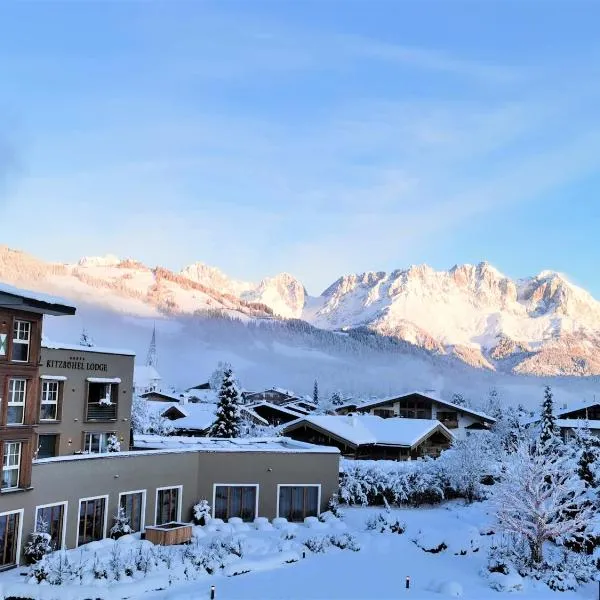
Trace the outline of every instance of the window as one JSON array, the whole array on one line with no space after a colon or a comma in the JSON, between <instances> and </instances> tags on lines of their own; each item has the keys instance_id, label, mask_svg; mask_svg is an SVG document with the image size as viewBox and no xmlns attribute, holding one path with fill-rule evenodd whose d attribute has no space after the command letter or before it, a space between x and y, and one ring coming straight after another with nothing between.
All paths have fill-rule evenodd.
<instances>
[{"instance_id":1,"label":"window","mask_svg":"<svg viewBox=\"0 0 600 600\"><path fill-rule=\"evenodd\" d=\"M214 512L215 518L220 518L226 520L232 517L239 517L246 521L252 521L256 517L257 485L234 486L222 485L215 485Z\"/></svg>"},{"instance_id":2,"label":"window","mask_svg":"<svg viewBox=\"0 0 600 600\"><path fill-rule=\"evenodd\" d=\"M42 380L42 387L40 411L40 421L58 420L58 404L60 384L59 381L46 380Z\"/></svg>"},{"instance_id":3,"label":"window","mask_svg":"<svg viewBox=\"0 0 600 600\"><path fill-rule=\"evenodd\" d=\"M278 516L286 518L290 521L303 521L305 517L312 516L318 516L319 512L320 486L318 485L299 486L287 485L280 485L278 493Z\"/></svg>"},{"instance_id":4,"label":"window","mask_svg":"<svg viewBox=\"0 0 600 600\"><path fill-rule=\"evenodd\" d=\"M40 459L53 457L57 455L58 439L58 434L40 434L38 437L38 441L37 458Z\"/></svg>"},{"instance_id":5,"label":"window","mask_svg":"<svg viewBox=\"0 0 600 600\"><path fill-rule=\"evenodd\" d=\"M15 319L13 329L12 360L20 362L29 362L29 351L31 328L31 322L16 320Z\"/></svg>"},{"instance_id":6,"label":"window","mask_svg":"<svg viewBox=\"0 0 600 600\"><path fill-rule=\"evenodd\" d=\"M107 497L92 498L80 500L78 537L77 546L102 539L105 537L105 529L106 507Z\"/></svg>"},{"instance_id":7,"label":"window","mask_svg":"<svg viewBox=\"0 0 600 600\"><path fill-rule=\"evenodd\" d=\"M2 474L1 489L14 489L19 487L20 472L21 452L22 445L21 442L5 442L4 445Z\"/></svg>"},{"instance_id":8,"label":"window","mask_svg":"<svg viewBox=\"0 0 600 600\"><path fill-rule=\"evenodd\" d=\"M35 531L49 533L51 544L53 550L61 549L64 545L64 523L66 503L62 503L51 505L38 507L36 513Z\"/></svg>"},{"instance_id":9,"label":"window","mask_svg":"<svg viewBox=\"0 0 600 600\"><path fill-rule=\"evenodd\" d=\"M394 416L394 414L393 409L387 408L380 408L378 409L374 409L373 414L382 418L390 418Z\"/></svg>"},{"instance_id":10,"label":"window","mask_svg":"<svg viewBox=\"0 0 600 600\"><path fill-rule=\"evenodd\" d=\"M0 515L0 569L6 567L17 565L18 559L19 533L21 512L13 512Z\"/></svg>"},{"instance_id":11,"label":"window","mask_svg":"<svg viewBox=\"0 0 600 600\"><path fill-rule=\"evenodd\" d=\"M27 381L24 379L9 379L9 386L7 408L7 424L23 424L24 420L26 392Z\"/></svg>"},{"instance_id":12,"label":"window","mask_svg":"<svg viewBox=\"0 0 600 600\"><path fill-rule=\"evenodd\" d=\"M458 413L455 411L437 411L437 419L441 422L448 427L454 428L458 427Z\"/></svg>"},{"instance_id":13,"label":"window","mask_svg":"<svg viewBox=\"0 0 600 600\"><path fill-rule=\"evenodd\" d=\"M117 414L118 385L113 383L97 382L88 382L88 389L87 414L87 421L103 421L116 420Z\"/></svg>"},{"instance_id":14,"label":"window","mask_svg":"<svg viewBox=\"0 0 600 600\"><path fill-rule=\"evenodd\" d=\"M177 487L157 489L156 515L155 524L159 525L171 522L178 521L180 517L179 512L180 509L179 504L180 500L181 486Z\"/></svg>"},{"instance_id":15,"label":"window","mask_svg":"<svg viewBox=\"0 0 600 600\"><path fill-rule=\"evenodd\" d=\"M115 433L113 432L105 432L99 433L87 432L85 435L83 452L88 453L104 453L108 451L108 438Z\"/></svg>"},{"instance_id":16,"label":"window","mask_svg":"<svg viewBox=\"0 0 600 600\"><path fill-rule=\"evenodd\" d=\"M144 523L145 497L145 491L137 491L120 494L119 506L124 510L129 520L129 523L134 532L138 532L142 530Z\"/></svg>"}]
</instances>

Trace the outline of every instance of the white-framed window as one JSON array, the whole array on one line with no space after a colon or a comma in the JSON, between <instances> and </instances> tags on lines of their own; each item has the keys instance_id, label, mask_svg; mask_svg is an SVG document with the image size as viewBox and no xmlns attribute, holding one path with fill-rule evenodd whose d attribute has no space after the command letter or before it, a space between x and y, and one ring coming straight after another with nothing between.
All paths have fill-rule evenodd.
<instances>
[{"instance_id":1,"label":"white-framed window","mask_svg":"<svg viewBox=\"0 0 600 600\"><path fill-rule=\"evenodd\" d=\"M143 530L145 525L146 494L146 490L135 490L133 491L123 492L119 494L119 507L123 509L129 520L129 523L134 532L139 532Z\"/></svg>"},{"instance_id":2,"label":"white-framed window","mask_svg":"<svg viewBox=\"0 0 600 600\"><path fill-rule=\"evenodd\" d=\"M115 433L113 432L85 432L83 453L104 453L108 451L108 438Z\"/></svg>"},{"instance_id":3,"label":"white-framed window","mask_svg":"<svg viewBox=\"0 0 600 600\"><path fill-rule=\"evenodd\" d=\"M213 517L222 519L225 521L232 517L237 517L241 518L245 521L253 521L258 515L259 484L253 484L249 483L241 484L217 483L213 485Z\"/></svg>"},{"instance_id":4,"label":"white-framed window","mask_svg":"<svg viewBox=\"0 0 600 600\"><path fill-rule=\"evenodd\" d=\"M94 541L98 541L106 537L108 495L79 499L79 519L78 528L77 547L84 544Z\"/></svg>"},{"instance_id":5,"label":"white-framed window","mask_svg":"<svg viewBox=\"0 0 600 600\"><path fill-rule=\"evenodd\" d=\"M9 383L7 409L7 425L23 424L24 420L27 385L27 380L23 379L10 379Z\"/></svg>"},{"instance_id":6,"label":"white-framed window","mask_svg":"<svg viewBox=\"0 0 600 600\"><path fill-rule=\"evenodd\" d=\"M117 419L118 407L118 381L121 380L116 379L109 381L88 381L88 393L86 419L89 421L113 421Z\"/></svg>"},{"instance_id":7,"label":"white-framed window","mask_svg":"<svg viewBox=\"0 0 600 600\"><path fill-rule=\"evenodd\" d=\"M29 354L31 330L31 323L27 321L15 320L13 327L12 361L19 362L29 362Z\"/></svg>"},{"instance_id":8,"label":"white-framed window","mask_svg":"<svg viewBox=\"0 0 600 600\"><path fill-rule=\"evenodd\" d=\"M22 444L21 442L5 442L3 452L2 478L0 487L4 490L19 488Z\"/></svg>"},{"instance_id":9,"label":"white-framed window","mask_svg":"<svg viewBox=\"0 0 600 600\"><path fill-rule=\"evenodd\" d=\"M176 486L172 486L157 488L156 493L155 518L155 525L161 525L167 523L180 521L181 517L181 513L183 486L180 485Z\"/></svg>"},{"instance_id":10,"label":"white-framed window","mask_svg":"<svg viewBox=\"0 0 600 600\"><path fill-rule=\"evenodd\" d=\"M41 391L40 416L40 421L54 421L58 419L58 405L60 386L60 382L53 380L42 380Z\"/></svg>"},{"instance_id":11,"label":"white-framed window","mask_svg":"<svg viewBox=\"0 0 600 600\"><path fill-rule=\"evenodd\" d=\"M20 561L21 540L24 509L20 509L15 511L0 513L0 570L10 567L18 565Z\"/></svg>"},{"instance_id":12,"label":"white-framed window","mask_svg":"<svg viewBox=\"0 0 600 600\"><path fill-rule=\"evenodd\" d=\"M68 502L64 501L62 502L36 506L35 517L35 531L50 534L50 540L53 550L66 549L66 521Z\"/></svg>"},{"instance_id":13,"label":"white-framed window","mask_svg":"<svg viewBox=\"0 0 600 600\"><path fill-rule=\"evenodd\" d=\"M321 488L321 484L278 484L277 489L277 516L285 518L291 521L302 522L307 516L317 516L320 514Z\"/></svg>"}]
</instances>

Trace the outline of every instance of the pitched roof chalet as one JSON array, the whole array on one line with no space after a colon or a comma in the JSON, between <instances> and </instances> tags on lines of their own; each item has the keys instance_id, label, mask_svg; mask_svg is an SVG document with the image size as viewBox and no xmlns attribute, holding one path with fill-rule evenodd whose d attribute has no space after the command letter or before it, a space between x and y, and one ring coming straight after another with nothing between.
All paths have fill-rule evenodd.
<instances>
[{"instance_id":1,"label":"pitched roof chalet","mask_svg":"<svg viewBox=\"0 0 600 600\"><path fill-rule=\"evenodd\" d=\"M421 392L413 392L391 396L384 398L370 400L363 402L358 401L344 404L339 408L348 407L354 407L358 410L375 407L380 405L384 405L413 395L417 395L426 398L450 408L478 417L488 422L495 423L496 419L480 411L474 410L465 406L455 404L430 394L426 394Z\"/></svg>"},{"instance_id":2,"label":"pitched roof chalet","mask_svg":"<svg viewBox=\"0 0 600 600\"><path fill-rule=\"evenodd\" d=\"M303 425L309 425L340 439L354 446L367 445L397 446L411 448L415 447L425 438L436 430L442 431L449 439L453 439L453 435L443 424L436 420L422 419L411 419L398 417L385 419L374 415L362 415L334 416L325 415L321 416L307 416L290 423L282 429L286 434Z\"/></svg>"}]
</instances>

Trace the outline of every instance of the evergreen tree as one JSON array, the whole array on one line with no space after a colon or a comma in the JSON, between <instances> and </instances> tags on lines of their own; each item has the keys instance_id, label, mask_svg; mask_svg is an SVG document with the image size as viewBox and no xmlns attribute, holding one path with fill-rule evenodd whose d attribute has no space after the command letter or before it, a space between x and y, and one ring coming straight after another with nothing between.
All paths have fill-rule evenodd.
<instances>
[{"instance_id":1,"label":"evergreen tree","mask_svg":"<svg viewBox=\"0 0 600 600\"><path fill-rule=\"evenodd\" d=\"M557 437L556 418L553 409L553 396L550 386L545 386L544 399L542 406L541 423L541 429L539 439L542 447L548 446L551 441Z\"/></svg>"},{"instance_id":2,"label":"evergreen tree","mask_svg":"<svg viewBox=\"0 0 600 600\"><path fill-rule=\"evenodd\" d=\"M211 428L210 435L214 437L227 438L239 437L241 429L240 402L239 392L236 386L232 369L228 367L224 372L221 387L219 393L219 397L215 422Z\"/></svg>"},{"instance_id":3,"label":"evergreen tree","mask_svg":"<svg viewBox=\"0 0 600 600\"><path fill-rule=\"evenodd\" d=\"M487 414L495 419L498 419L502 417L502 413L499 395L497 390L495 388L491 388L489 392L487 403L485 410L486 414Z\"/></svg>"},{"instance_id":4,"label":"evergreen tree","mask_svg":"<svg viewBox=\"0 0 600 600\"><path fill-rule=\"evenodd\" d=\"M319 394L318 383L316 379L315 379L313 387L313 401L317 406L319 403Z\"/></svg>"},{"instance_id":5,"label":"evergreen tree","mask_svg":"<svg viewBox=\"0 0 600 600\"><path fill-rule=\"evenodd\" d=\"M332 394L331 399L331 404L334 406L338 406L343 405L344 401L340 393L336 391Z\"/></svg>"},{"instance_id":6,"label":"evergreen tree","mask_svg":"<svg viewBox=\"0 0 600 600\"><path fill-rule=\"evenodd\" d=\"M600 464L600 440L591 434L588 424L586 422L584 427L579 431L576 440L581 449L578 461L578 475L585 483L589 487L593 489L600 489L600 469L596 466Z\"/></svg>"}]
</instances>

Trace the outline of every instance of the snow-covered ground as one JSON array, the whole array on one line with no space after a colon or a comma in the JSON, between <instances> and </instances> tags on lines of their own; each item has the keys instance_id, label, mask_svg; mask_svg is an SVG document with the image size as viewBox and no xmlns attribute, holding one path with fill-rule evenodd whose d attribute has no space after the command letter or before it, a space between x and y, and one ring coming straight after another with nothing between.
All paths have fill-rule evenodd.
<instances>
[{"instance_id":1,"label":"snow-covered ground","mask_svg":"<svg viewBox=\"0 0 600 600\"><path fill-rule=\"evenodd\" d=\"M253 524L215 524L194 528L195 541L189 546L157 549L158 566L150 567L146 574L136 569L135 562L150 544L128 536L115 543L109 540L94 543L67 553L72 565L87 563L83 582L60 586L37 585L21 575L23 568L0 574L0 595L38 598L42 600L94 598L116 600L123 598L151 600L202 600L210 597L210 586L215 585L215 598L219 600L381 600L404 598L437 599L447 597L459 597L483 600L507 597L541 599L556 597L566 600L596 599L597 584L586 585L576 592L553 592L545 584L497 574L490 579L486 569L488 548L493 541L494 518L489 504L485 502L465 506L461 500L430 508L392 509L386 516L388 522L399 522L404 533L367 531L367 524L383 512L375 508L343 508L343 522L333 518L323 523L311 518L308 524L289 524L281 519L269 524L264 518ZM224 544L235 552L225 552L224 567L211 576L202 568L194 568L193 563L200 556L200 562L219 553ZM133 576L122 573L120 581L114 581L111 564L116 554L123 571L128 564ZM94 565L99 572L106 570L108 579L95 580L91 574ZM500 586L516 587L513 591L492 590L493 577ZM357 545L360 549L341 549L330 543ZM314 549L324 541L324 553L310 551L305 543ZM410 577L410 590L405 589L406 577ZM445 548L436 553L426 551L441 547Z\"/></svg>"}]
</instances>

